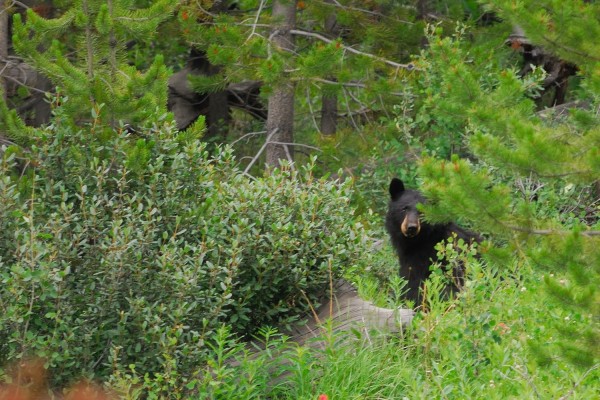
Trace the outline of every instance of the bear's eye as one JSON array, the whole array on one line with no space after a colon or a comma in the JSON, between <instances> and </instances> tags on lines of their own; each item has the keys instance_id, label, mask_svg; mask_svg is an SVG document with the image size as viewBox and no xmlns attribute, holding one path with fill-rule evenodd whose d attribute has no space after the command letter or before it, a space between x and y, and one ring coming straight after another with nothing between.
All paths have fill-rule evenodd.
<instances>
[{"instance_id":1,"label":"bear's eye","mask_svg":"<svg viewBox=\"0 0 600 400\"><path fill-rule=\"evenodd\" d=\"M407 211L408 210L408 206L404 206L401 210L403 212Z\"/></svg>"}]
</instances>

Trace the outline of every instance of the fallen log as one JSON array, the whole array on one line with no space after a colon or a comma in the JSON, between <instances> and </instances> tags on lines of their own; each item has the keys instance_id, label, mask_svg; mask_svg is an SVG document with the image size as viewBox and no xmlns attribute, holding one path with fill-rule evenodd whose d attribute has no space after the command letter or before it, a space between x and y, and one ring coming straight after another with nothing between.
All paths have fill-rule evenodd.
<instances>
[{"instance_id":1,"label":"fallen log","mask_svg":"<svg viewBox=\"0 0 600 400\"><path fill-rule=\"evenodd\" d=\"M290 329L280 328L279 331L289 336L291 342L312 347L323 348L323 342L311 340L322 335L323 331L330 321L331 323L330 329L333 334L344 332L358 331L367 334L373 330L389 333L398 333L411 322L415 312L411 309L391 309L378 307L360 298L356 289L348 281L340 280L333 284L333 294L330 299L325 298L321 301L321 305L308 315L306 324L294 326Z\"/></svg>"}]
</instances>

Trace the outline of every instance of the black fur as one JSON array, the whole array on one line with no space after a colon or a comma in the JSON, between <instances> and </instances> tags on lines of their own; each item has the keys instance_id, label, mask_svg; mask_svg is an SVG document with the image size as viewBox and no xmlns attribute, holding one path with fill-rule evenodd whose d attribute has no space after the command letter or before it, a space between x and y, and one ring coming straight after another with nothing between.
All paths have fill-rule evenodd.
<instances>
[{"instance_id":1,"label":"black fur","mask_svg":"<svg viewBox=\"0 0 600 400\"><path fill-rule=\"evenodd\" d=\"M437 260L436 244L456 234L458 239L462 239L467 243L480 240L478 235L461 228L454 223L440 224L430 224L422 220L416 205L427 201L419 191L405 189L402 180L395 178L390 183L389 191L391 197L386 218L386 228L399 258L400 266L400 275L408 281L408 291L406 297L418 304L421 302L421 296L420 289L424 280L430 276L429 266ZM463 270L454 272L453 282L462 282ZM460 284L449 289L454 290L459 289ZM403 222L405 226L404 233L402 228Z\"/></svg>"}]
</instances>

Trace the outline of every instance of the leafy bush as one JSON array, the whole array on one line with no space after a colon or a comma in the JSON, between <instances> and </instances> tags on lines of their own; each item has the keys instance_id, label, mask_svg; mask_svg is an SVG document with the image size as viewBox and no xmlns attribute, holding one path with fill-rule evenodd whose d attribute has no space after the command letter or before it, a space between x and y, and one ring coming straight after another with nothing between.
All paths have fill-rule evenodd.
<instances>
[{"instance_id":1,"label":"leafy bush","mask_svg":"<svg viewBox=\"0 0 600 400\"><path fill-rule=\"evenodd\" d=\"M133 142L125 134L93 135L88 132L74 132L56 123L30 155L36 166L26 177L10 178L14 157L8 156L2 163L0 185L0 364L32 354L45 357L51 367L61 366L51 374L59 382L83 375L102 377L134 367L137 373L156 373L168 379L174 368L191 375L202 364L217 328L227 323L235 334L249 334L263 324L290 323L306 310L306 296L314 302L326 290L330 277L339 276L345 267L351 267L365 250L364 230L354 222L349 203L351 184L314 179L309 166L297 172L288 167L252 181L239 170L230 149L219 149L211 156L199 140L179 135L169 126L156 128L144 139Z\"/></svg>"}]
</instances>

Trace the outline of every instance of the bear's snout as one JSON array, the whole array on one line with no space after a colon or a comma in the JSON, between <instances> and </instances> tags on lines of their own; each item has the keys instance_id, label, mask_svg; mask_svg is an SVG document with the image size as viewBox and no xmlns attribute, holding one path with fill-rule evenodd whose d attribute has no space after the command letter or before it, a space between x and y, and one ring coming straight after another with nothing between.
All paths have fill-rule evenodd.
<instances>
[{"instance_id":1,"label":"bear's snout","mask_svg":"<svg viewBox=\"0 0 600 400\"><path fill-rule=\"evenodd\" d=\"M411 215L407 215L404 220L401 226L401 230L404 236L410 238L414 237L418 235L420 231L420 222L418 216Z\"/></svg>"},{"instance_id":2,"label":"bear's snout","mask_svg":"<svg viewBox=\"0 0 600 400\"><path fill-rule=\"evenodd\" d=\"M417 235L419 230L418 231L418 226L414 225L410 226L408 226L406 232L406 236L411 237L413 237Z\"/></svg>"}]
</instances>

